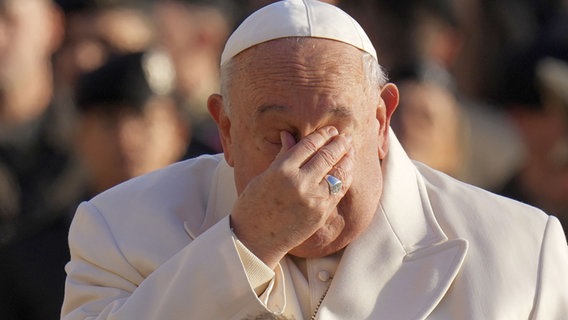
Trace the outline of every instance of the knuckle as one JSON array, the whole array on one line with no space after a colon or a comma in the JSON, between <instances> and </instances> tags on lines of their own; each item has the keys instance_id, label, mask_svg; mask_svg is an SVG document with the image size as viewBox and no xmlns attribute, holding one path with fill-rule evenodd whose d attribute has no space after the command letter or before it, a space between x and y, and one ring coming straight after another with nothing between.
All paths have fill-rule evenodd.
<instances>
[{"instance_id":1,"label":"knuckle","mask_svg":"<svg viewBox=\"0 0 568 320\"><path fill-rule=\"evenodd\" d=\"M325 208L323 204L323 201L313 199L313 200L306 203L306 206L311 214L309 216L311 221L320 221L325 215Z\"/></svg>"},{"instance_id":2,"label":"knuckle","mask_svg":"<svg viewBox=\"0 0 568 320\"><path fill-rule=\"evenodd\" d=\"M314 153L318 151L319 147L317 143L315 142L313 138L307 138L303 140L303 145L310 153Z\"/></svg>"},{"instance_id":3,"label":"knuckle","mask_svg":"<svg viewBox=\"0 0 568 320\"><path fill-rule=\"evenodd\" d=\"M333 151L328 148L323 148L318 151L317 155L318 159L322 166L329 167L333 167L337 161L337 158Z\"/></svg>"},{"instance_id":4,"label":"knuckle","mask_svg":"<svg viewBox=\"0 0 568 320\"><path fill-rule=\"evenodd\" d=\"M318 151L326 142L330 137L325 135L325 133L320 131L317 131L307 136L303 139L301 140L306 149L312 153L314 153Z\"/></svg>"},{"instance_id":5,"label":"knuckle","mask_svg":"<svg viewBox=\"0 0 568 320\"><path fill-rule=\"evenodd\" d=\"M347 176L346 171L343 167L339 166L335 167L334 167L333 171L331 174L339 179L343 180Z\"/></svg>"}]
</instances>

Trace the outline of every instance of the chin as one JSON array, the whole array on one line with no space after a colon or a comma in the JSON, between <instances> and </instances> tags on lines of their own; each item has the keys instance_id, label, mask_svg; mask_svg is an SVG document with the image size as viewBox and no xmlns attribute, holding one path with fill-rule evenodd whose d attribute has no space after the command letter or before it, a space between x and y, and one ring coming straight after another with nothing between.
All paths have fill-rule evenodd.
<instances>
[{"instance_id":1,"label":"chin","mask_svg":"<svg viewBox=\"0 0 568 320\"><path fill-rule=\"evenodd\" d=\"M318 230L309 238L298 246L290 251L289 254L302 258L317 258L331 255L343 249L359 236L370 224L374 214L370 214L356 217L347 217L340 209L328 223Z\"/></svg>"},{"instance_id":2,"label":"chin","mask_svg":"<svg viewBox=\"0 0 568 320\"><path fill-rule=\"evenodd\" d=\"M306 242L295 248L289 252L290 255L295 256L301 258L319 258L331 255L339 251L346 246L340 246L330 245L322 247L315 246L311 246L306 243L310 241L308 239Z\"/></svg>"},{"instance_id":3,"label":"chin","mask_svg":"<svg viewBox=\"0 0 568 320\"><path fill-rule=\"evenodd\" d=\"M324 226L320 229L304 242L289 252L289 254L302 258L317 258L327 256L335 253L341 250L351 242L348 235L344 234L345 230L342 222L341 227L332 224Z\"/></svg>"}]
</instances>

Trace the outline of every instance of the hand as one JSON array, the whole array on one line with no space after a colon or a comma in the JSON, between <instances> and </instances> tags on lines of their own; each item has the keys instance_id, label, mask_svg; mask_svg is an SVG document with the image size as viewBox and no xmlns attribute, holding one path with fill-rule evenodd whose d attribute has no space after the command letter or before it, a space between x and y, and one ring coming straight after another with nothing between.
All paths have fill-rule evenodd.
<instances>
[{"instance_id":1,"label":"hand","mask_svg":"<svg viewBox=\"0 0 568 320\"><path fill-rule=\"evenodd\" d=\"M351 171L353 164L353 154L350 137L338 133L335 127L324 127L312 133L296 143L290 132L282 131L280 137L283 146L275 159L265 171L251 181L239 197L231 214L231 224L236 237L260 259L272 268L292 249L304 242L320 228L324 226L331 213L336 211L337 205L347 191L352 182ZM324 179L327 174L332 174L343 181L342 191L331 196L327 183Z\"/></svg>"}]
</instances>

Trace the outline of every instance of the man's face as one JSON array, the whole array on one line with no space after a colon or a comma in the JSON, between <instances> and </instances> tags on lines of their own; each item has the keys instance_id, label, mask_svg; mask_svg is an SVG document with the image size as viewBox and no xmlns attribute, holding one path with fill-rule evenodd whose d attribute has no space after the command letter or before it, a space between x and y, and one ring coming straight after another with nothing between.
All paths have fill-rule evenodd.
<instances>
[{"instance_id":1,"label":"man's face","mask_svg":"<svg viewBox=\"0 0 568 320\"><path fill-rule=\"evenodd\" d=\"M525 138L529 160L527 167L527 189L535 199L537 205L554 215L565 216L568 211L568 200L566 196L568 192L568 102L552 92L545 90L543 94L543 107L539 112L526 112L521 123Z\"/></svg>"},{"instance_id":2,"label":"man's face","mask_svg":"<svg viewBox=\"0 0 568 320\"><path fill-rule=\"evenodd\" d=\"M337 251L349 243L367 227L376 210L382 189L382 178L379 158L385 157L386 149L386 137L390 116L396 105L386 108L379 88L368 89L363 67L362 53L354 47L335 41L319 39L280 39L258 45L240 54L237 58L231 93L230 129L222 132L226 158L229 164L234 167L236 188L239 194L246 188L249 182L268 168L281 148L280 131L288 131L298 141L318 129L327 126L335 126L340 133L351 136L355 153L355 167L352 173L353 182L350 188L328 220L326 225L291 253L300 256L316 256Z\"/></svg>"},{"instance_id":3,"label":"man's face","mask_svg":"<svg viewBox=\"0 0 568 320\"><path fill-rule=\"evenodd\" d=\"M74 86L78 75L95 69L104 63L110 56L143 50L152 41L154 36L152 28L148 25L148 19L143 12L136 9L125 7L112 8L73 13L66 18L66 37L56 56L55 64L58 77L69 85Z\"/></svg>"},{"instance_id":4,"label":"man's face","mask_svg":"<svg viewBox=\"0 0 568 320\"><path fill-rule=\"evenodd\" d=\"M180 158L188 142L186 129L180 119L174 105L168 102L156 99L149 101L142 111L126 105L109 110L93 110L82 115L79 119L79 132L76 136L78 151L92 177L95 191L100 192L130 178L152 171L172 163Z\"/></svg>"},{"instance_id":5,"label":"man's face","mask_svg":"<svg viewBox=\"0 0 568 320\"><path fill-rule=\"evenodd\" d=\"M48 1L38 0L18 1L12 0L5 3L5 12L0 15L0 91L4 94L13 95L14 91L19 92L27 90L33 92L39 84L44 84L43 80L45 76L45 67L49 65L52 52L55 50L53 21L54 12Z\"/></svg>"},{"instance_id":6,"label":"man's face","mask_svg":"<svg viewBox=\"0 0 568 320\"><path fill-rule=\"evenodd\" d=\"M410 158L423 162L434 168L454 176L459 174L460 166L462 162L461 135L459 107L456 100L445 88L435 84L411 80L407 80L398 84L402 96L400 108L393 118L392 128L396 133L399 140Z\"/></svg>"}]
</instances>

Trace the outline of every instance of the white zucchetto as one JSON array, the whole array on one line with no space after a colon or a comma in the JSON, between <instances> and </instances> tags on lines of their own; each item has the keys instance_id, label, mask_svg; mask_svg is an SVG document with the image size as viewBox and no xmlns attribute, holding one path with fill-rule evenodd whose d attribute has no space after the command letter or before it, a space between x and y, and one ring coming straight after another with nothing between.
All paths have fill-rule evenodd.
<instances>
[{"instance_id":1,"label":"white zucchetto","mask_svg":"<svg viewBox=\"0 0 568 320\"><path fill-rule=\"evenodd\" d=\"M258 44L272 40L289 37L308 37L329 39L344 42L368 53L378 60L376 51L368 37L360 25L349 15L337 7L327 3L313 0L286 0L273 3L258 10L245 19L229 38L222 53L221 60L222 65L241 52Z\"/></svg>"}]
</instances>

